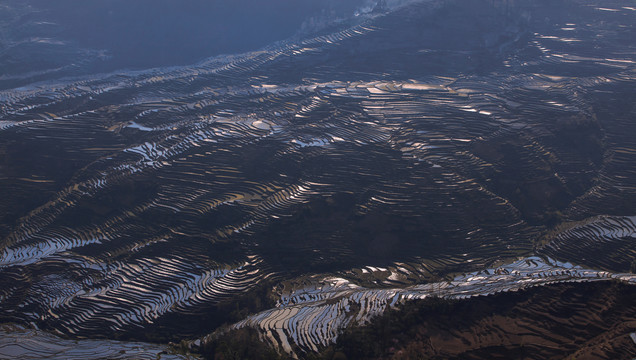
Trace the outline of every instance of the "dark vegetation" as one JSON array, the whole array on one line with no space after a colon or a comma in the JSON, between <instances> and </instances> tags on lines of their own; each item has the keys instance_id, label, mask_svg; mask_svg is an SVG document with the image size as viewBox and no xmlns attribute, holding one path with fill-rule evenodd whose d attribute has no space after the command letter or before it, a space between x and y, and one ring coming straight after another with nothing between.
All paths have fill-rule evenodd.
<instances>
[{"instance_id":1,"label":"dark vegetation","mask_svg":"<svg viewBox=\"0 0 636 360\"><path fill-rule=\"evenodd\" d=\"M245 328L232 331L212 341L206 343L202 345L199 351L206 359L223 360L240 360L244 359L265 360L280 360L291 358L282 354L275 350L268 344L260 340L258 332L250 328Z\"/></svg>"}]
</instances>

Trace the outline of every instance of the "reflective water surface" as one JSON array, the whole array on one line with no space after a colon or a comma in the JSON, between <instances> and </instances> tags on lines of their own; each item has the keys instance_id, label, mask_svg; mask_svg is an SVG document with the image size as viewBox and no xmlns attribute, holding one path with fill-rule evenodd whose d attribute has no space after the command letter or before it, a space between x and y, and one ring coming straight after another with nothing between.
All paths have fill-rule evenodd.
<instances>
[{"instance_id":1,"label":"reflective water surface","mask_svg":"<svg viewBox=\"0 0 636 360\"><path fill-rule=\"evenodd\" d=\"M293 345L309 352L336 339L340 328L378 316L386 306L433 295L457 299L555 282L614 279L633 284L636 183L636 131L634 99L636 80L635 10L619 1L607 1L600 7L584 1L537 2L479 1L470 6L457 1L405 2L330 24L311 35L277 43L249 53L218 56L190 65L104 73L34 82L0 91L0 316L3 321L31 326L65 338L95 337L163 342L202 338L224 324L254 327L288 353Z\"/></svg>"}]
</instances>

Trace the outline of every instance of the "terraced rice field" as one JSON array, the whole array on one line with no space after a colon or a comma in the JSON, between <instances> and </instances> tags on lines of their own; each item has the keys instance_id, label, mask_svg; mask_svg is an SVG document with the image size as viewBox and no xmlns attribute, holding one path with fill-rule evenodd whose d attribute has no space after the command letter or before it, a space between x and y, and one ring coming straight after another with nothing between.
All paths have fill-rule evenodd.
<instances>
[{"instance_id":1,"label":"terraced rice field","mask_svg":"<svg viewBox=\"0 0 636 360\"><path fill-rule=\"evenodd\" d=\"M616 279L633 285L636 178L636 106L636 44L633 40L636 11L619 1L607 1L602 9L582 1L564 1L554 10L548 2L481 1L470 7L455 1L422 1L343 22L305 39L285 41L247 54L215 57L193 65L105 74L43 82L0 92L0 318L69 338L90 337L161 341L203 338L229 320L234 328L253 327L284 352L315 351L337 339L341 330L351 324L363 324L397 303L434 296L456 299L552 283ZM269 293L251 309L229 315L224 305L259 291ZM545 22L545 13L557 11L567 22Z\"/></svg>"},{"instance_id":2,"label":"terraced rice field","mask_svg":"<svg viewBox=\"0 0 636 360\"><path fill-rule=\"evenodd\" d=\"M4 325L0 330L2 337L0 341L0 352L4 358L21 359L82 359L93 358L97 355L101 358L115 359L166 360L189 359L194 357L179 356L170 354L168 347L154 344L103 340L85 340L77 341L62 339L39 331L26 329L19 326Z\"/></svg>"},{"instance_id":3,"label":"terraced rice field","mask_svg":"<svg viewBox=\"0 0 636 360\"><path fill-rule=\"evenodd\" d=\"M567 263L561 263L551 260L545 261L538 257L531 257L497 268L484 270L456 277L451 281L386 289L371 289L358 286L342 278L325 278L316 285L310 287L295 289L293 293L283 295L277 307L252 316L232 326L233 330L248 326L261 331L272 344L286 352L294 354L293 344L303 351L315 351L336 341L340 332L353 325L363 325L381 314L388 308L392 308L407 301L418 300L434 297L448 299L464 299L481 296L487 296L502 292L518 291L532 287L557 283L617 280L629 284L636 284L636 274L612 274L607 272L586 269Z\"/></svg>"}]
</instances>

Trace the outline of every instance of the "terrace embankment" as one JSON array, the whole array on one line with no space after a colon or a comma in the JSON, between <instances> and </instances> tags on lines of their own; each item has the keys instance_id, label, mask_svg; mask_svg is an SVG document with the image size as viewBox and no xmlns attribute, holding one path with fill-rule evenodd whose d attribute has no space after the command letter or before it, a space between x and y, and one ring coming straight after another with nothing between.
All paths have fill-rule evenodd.
<instances>
[{"instance_id":1,"label":"terrace embankment","mask_svg":"<svg viewBox=\"0 0 636 360\"><path fill-rule=\"evenodd\" d=\"M630 336L636 329L636 287L616 282L592 282L588 283L563 283L482 297L459 300L432 298L407 303L375 319L368 326L348 328L338 339L337 343L324 349L318 354L304 354L300 357L311 359L562 359L566 358L587 359L632 359L636 351L636 345ZM224 358L228 352L248 347L251 340L259 339L249 330L243 329L225 335L204 347L206 356L217 359Z\"/></svg>"}]
</instances>

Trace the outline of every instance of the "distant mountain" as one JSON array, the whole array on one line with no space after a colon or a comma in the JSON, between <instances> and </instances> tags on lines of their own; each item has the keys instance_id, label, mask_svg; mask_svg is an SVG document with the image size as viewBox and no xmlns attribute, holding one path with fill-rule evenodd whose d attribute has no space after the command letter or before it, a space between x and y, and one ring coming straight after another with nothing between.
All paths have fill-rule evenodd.
<instances>
[{"instance_id":1,"label":"distant mountain","mask_svg":"<svg viewBox=\"0 0 636 360\"><path fill-rule=\"evenodd\" d=\"M170 0L108 1L96 1L84 2L72 0L49 1L35 0L6 0L3 5L4 16L0 19L0 63L4 70L0 82L5 87L36 80L121 69L142 69L151 67L190 64L215 55L237 53L258 49L273 42L286 39L298 33L305 22L317 19L324 23L352 17L357 8L363 4L363 0L340 1L322 0L279 0L263 2L254 0L224 1L211 1L195 0L183 3Z\"/></svg>"}]
</instances>

